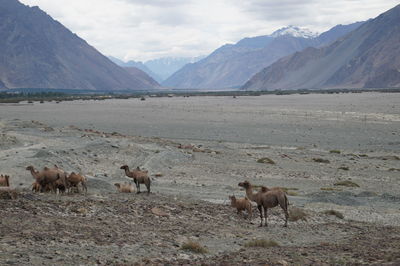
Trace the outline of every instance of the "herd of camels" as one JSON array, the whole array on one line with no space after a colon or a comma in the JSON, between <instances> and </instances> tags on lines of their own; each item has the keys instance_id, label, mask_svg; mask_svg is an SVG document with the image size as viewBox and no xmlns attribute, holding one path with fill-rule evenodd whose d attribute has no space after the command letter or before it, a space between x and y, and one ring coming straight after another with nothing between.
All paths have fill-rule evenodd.
<instances>
[{"instance_id":1,"label":"herd of camels","mask_svg":"<svg viewBox=\"0 0 400 266\"><path fill-rule=\"evenodd\" d=\"M287 222L289 217L288 208L288 200L285 192L281 189L277 187L269 188L262 186L258 192L253 192L253 187L249 181L239 182L238 186L243 187L246 192L246 197L237 199L235 196L230 196L231 206L237 209L239 215L243 210L247 210L248 218L251 219L252 213L252 208L251 201L255 202L259 211L261 220L260 227L263 226L263 220L265 220L265 226L267 226L267 216L269 208L273 208L279 205L283 210L285 217L285 221L284 226L287 227ZM53 168L44 167L41 171L36 170L33 166L26 167L36 181L32 185L32 192L45 192L64 193L67 191L69 194L74 188L78 193L80 185L85 192L87 192L86 178L82 174L78 174L73 172L69 174L55 164ZM140 193L140 183L146 186L148 195L150 192L151 180L148 174L148 171L142 170L138 167L131 171L127 165L124 165L119 168L124 170L127 177L132 178L136 186L137 193ZM128 183L121 184L116 182L115 185L119 192L134 192L133 186ZM0 187L10 187L9 175L0 175Z\"/></svg>"}]
</instances>

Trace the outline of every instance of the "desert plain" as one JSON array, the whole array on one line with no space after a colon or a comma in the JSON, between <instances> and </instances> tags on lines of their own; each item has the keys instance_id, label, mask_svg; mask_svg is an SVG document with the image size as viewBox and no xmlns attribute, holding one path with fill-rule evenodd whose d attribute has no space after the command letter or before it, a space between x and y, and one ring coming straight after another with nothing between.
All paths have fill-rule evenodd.
<instances>
[{"instance_id":1,"label":"desert plain","mask_svg":"<svg viewBox=\"0 0 400 266\"><path fill-rule=\"evenodd\" d=\"M270 95L245 97L174 97L119 100L0 104L0 174L10 175L11 186L18 192L16 199L0 199L0 265L133 265L164 264L285 265L400 264L400 93L366 93ZM290 219L288 228L283 227L283 212L279 207L269 210L268 227L258 227L260 219L255 204L251 220L245 215L238 215L228 200L228 196L244 197L245 193L237 184L245 179L257 186L282 187L288 195ZM56 194L31 192L33 177L25 168L31 164L38 169L56 164L68 172L80 172L87 177L88 193ZM148 170L152 180L151 193L118 193L113 184L131 182L120 168L123 164Z\"/></svg>"}]
</instances>

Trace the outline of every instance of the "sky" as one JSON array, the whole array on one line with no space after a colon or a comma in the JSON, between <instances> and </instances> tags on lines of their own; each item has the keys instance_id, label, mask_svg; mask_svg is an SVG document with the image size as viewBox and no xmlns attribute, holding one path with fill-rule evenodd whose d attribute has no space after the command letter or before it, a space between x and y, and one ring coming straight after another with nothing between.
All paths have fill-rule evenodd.
<instances>
[{"instance_id":1,"label":"sky","mask_svg":"<svg viewBox=\"0 0 400 266\"><path fill-rule=\"evenodd\" d=\"M375 17L398 4L398 0L19 0L24 4L32 6L38 6L43 10L104 54L113 56L125 60L144 61L164 57L194 57L202 55L207 55L219 47L227 43L235 43L243 38L270 34L280 28L291 25L307 28L312 31L321 33L338 24L347 24Z\"/></svg>"}]
</instances>

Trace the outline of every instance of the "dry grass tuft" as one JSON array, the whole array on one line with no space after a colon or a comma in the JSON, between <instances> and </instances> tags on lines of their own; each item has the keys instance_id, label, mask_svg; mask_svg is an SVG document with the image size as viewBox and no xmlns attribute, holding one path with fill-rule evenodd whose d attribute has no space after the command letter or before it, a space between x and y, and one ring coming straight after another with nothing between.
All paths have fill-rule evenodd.
<instances>
[{"instance_id":1,"label":"dry grass tuft","mask_svg":"<svg viewBox=\"0 0 400 266\"><path fill-rule=\"evenodd\" d=\"M344 219L344 215L340 212L335 210L327 210L323 212L323 213L327 215L331 215L335 216L340 219Z\"/></svg>"},{"instance_id":2,"label":"dry grass tuft","mask_svg":"<svg viewBox=\"0 0 400 266\"><path fill-rule=\"evenodd\" d=\"M294 191L288 191L287 193L286 191L287 195L292 196L297 196L300 194Z\"/></svg>"},{"instance_id":3,"label":"dry grass tuft","mask_svg":"<svg viewBox=\"0 0 400 266\"><path fill-rule=\"evenodd\" d=\"M263 158L261 158L256 161L259 163L271 164L275 165L276 164L272 159L265 157Z\"/></svg>"},{"instance_id":4,"label":"dry grass tuft","mask_svg":"<svg viewBox=\"0 0 400 266\"><path fill-rule=\"evenodd\" d=\"M307 216L308 216L302 209L298 208L291 208L289 212L289 221L294 222L300 220L307 221Z\"/></svg>"},{"instance_id":5,"label":"dry grass tuft","mask_svg":"<svg viewBox=\"0 0 400 266\"><path fill-rule=\"evenodd\" d=\"M335 186L339 186L354 187L361 187L358 184L349 180L344 180L346 181L341 181L334 184Z\"/></svg>"},{"instance_id":6,"label":"dry grass tuft","mask_svg":"<svg viewBox=\"0 0 400 266\"><path fill-rule=\"evenodd\" d=\"M272 240L260 239L257 239L249 241L244 244L245 247L261 247L266 248L279 246L279 245L276 241Z\"/></svg>"},{"instance_id":7,"label":"dry grass tuft","mask_svg":"<svg viewBox=\"0 0 400 266\"><path fill-rule=\"evenodd\" d=\"M208 253L208 250L202 246L198 243L193 241L188 241L181 246L181 250L184 250L192 252L201 254Z\"/></svg>"},{"instance_id":8,"label":"dry grass tuft","mask_svg":"<svg viewBox=\"0 0 400 266\"><path fill-rule=\"evenodd\" d=\"M327 164L331 162L327 159L319 158L313 158L314 163L315 162L322 163L326 163Z\"/></svg>"},{"instance_id":9,"label":"dry grass tuft","mask_svg":"<svg viewBox=\"0 0 400 266\"><path fill-rule=\"evenodd\" d=\"M323 187L321 188L320 189L320 190L325 191L342 191L342 189L329 187Z\"/></svg>"}]
</instances>

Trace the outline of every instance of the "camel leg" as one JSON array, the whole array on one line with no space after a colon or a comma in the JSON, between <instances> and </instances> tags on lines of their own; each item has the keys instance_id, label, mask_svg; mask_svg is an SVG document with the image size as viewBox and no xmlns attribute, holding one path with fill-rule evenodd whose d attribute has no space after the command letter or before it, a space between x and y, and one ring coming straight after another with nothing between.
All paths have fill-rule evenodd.
<instances>
[{"instance_id":1,"label":"camel leg","mask_svg":"<svg viewBox=\"0 0 400 266\"><path fill-rule=\"evenodd\" d=\"M261 222L259 227L262 227L263 223L262 225L263 221L262 208L261 204L260 206L259 204L257 207L260 213L260 216Z\"/></svg>"},{"instance_id":2,"label":"camel leg","mask_svg":"<svg viewBox=\"0 0 400 266\"><path fill-rule=\"evenodd\" d=\"M250 205L250 208L247 210L248 214L248 219L251 220L252 218L252 209Z\"/></svg>"},{"instance_id":3,"label":"camel leg","mask_svg":"<svg viewBox=\"0 0 400 266\"><path fill-rule=\"evenodd\" d=\"M140 185L137 181L136 186L137 190L137 194L141 193L140 192Z\"/></svg>"},{"instance_id":4,"label":"camel leg","mask_svg":"<svg viewBox=\"0 0 400 266\"><path fill-rule=\"evenodd\" d=\"M85 183L81 183L83 188L83 191L84 189L86 194L87 192L87 187Z\"/></svg>"},{"instance_id":5,"label":"camel leg","mask_svg":"<svg viewBox=\"0 0 400 266\"><path fill-rule=\"evenodd\" d=\"M147 193L150 194L150 185L147 185L146 183Z\"/></svg>"},{"instance_id":6,"label":"camel leg","mask_svg":"<svg viewBox=\"0 0 400 266\"><path fill-rule=\"evenodd\" d=\"M266 228L268 226L267 222L267 218L268 214L267 215L268 208L266 207L264 207L264 212L265 224Z\"/></svg>"}]
</instances>

